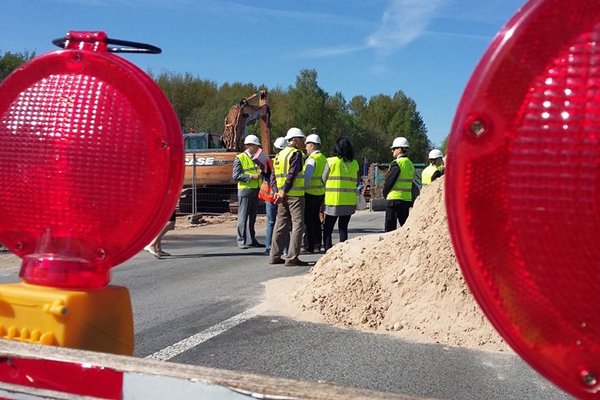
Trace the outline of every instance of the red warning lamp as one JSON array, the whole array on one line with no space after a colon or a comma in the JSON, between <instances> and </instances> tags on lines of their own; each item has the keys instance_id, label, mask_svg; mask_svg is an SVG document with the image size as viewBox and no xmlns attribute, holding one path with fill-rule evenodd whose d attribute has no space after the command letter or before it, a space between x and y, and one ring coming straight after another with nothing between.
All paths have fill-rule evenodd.
<instances>
[{"instance_id":1,"label":"red warning lamp","mask_svg":"<svg viewBox=\"0 0 600 400\"><path fill-rule=\"evenodd\" d=\"M151 78L129 62L110 53L110 44L129 44L122 41L108 40L104 32L71 32L64 41L66 49L46 54L30 61L7 78L0 87L0 242L24 260L20 276L28 283L63 288L97 288L105 286L110 280L109 270L139 252L161 229L172 213L179 195L183 177L183 147L179 124L171 105ZM149 52L157 48L144 45L134 50Z\"/></svg>"},{"instance_id":2,"label":"red warning lamp","mask_svg":"<svg viewBox=\"0 0 600 400\"><path fill-rule=\"evenodd\" d=\"M600 398L600 247L596 243L600 228L600 3L596 0L532 0L522 8L495 38L472 76L458 108L449 142L446 181L446 202L452 242L466 280L482 309L497 329L518 354L552 382L578 398Z\"/></svg>"},{"instance_id":3,"label":"red warning lamp","mask_svg":"<svg viewBox=\"0 0 600 400\"><path fill-rule=\"evenodd\" d=\"M133 354L133 323L130 298L126 288L110 285L110 269L136 254L159 233L174 210L182 185L184 169L184 149L179 123L169 102L151 78L131 63L110 53L115 52L161 52L158 48L149 45L110 39L102 32L70 32L66 38L54 42L64 49L35 58L16 70L0 84L0 242L23 259L20 275L24 283L0 285L0 338L121 354Z\"/></svg>"}]
</instances>

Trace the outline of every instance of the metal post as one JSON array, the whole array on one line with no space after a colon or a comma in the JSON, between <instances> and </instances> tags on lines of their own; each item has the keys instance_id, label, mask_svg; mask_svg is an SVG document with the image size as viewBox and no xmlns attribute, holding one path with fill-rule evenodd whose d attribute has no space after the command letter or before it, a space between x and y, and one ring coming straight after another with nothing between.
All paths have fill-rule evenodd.
<instances>
[{"instance_id":1,"label":"metal post","mask_svg":"<svg viewBox=\"0 0 600 400\"><path fill-rule=\"evenodd\" d=\"M196 215L198 210L197 209L197 172L196 170L197 166L196 157L196 153L193 153L193 157L192 178L192 215Z\"/></svg>"}]
</instances>

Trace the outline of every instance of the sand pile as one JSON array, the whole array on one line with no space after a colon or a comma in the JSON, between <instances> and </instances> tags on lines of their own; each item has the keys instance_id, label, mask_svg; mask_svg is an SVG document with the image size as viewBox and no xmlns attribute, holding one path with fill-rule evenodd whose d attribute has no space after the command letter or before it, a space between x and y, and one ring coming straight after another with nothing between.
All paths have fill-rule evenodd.
<instances>
[{"instance_id":1,"label":"sand pile","mask_svg":"<svg viewBox=\"0 0 600 400\"><path fill-rule=\"evenodd\" d=\"M334 246L311 270L309 274L296 279L287 300L291 309L288 315L309 320L330 323L350 328L372 330L394 334L408 339L496 351L510 351L510 349L483 315L464 281L451 246L443 197L443 179L439 179L423 190L415 205L405 226L393 232L358 237ZM267 293L276 289L271 285L267 285Z\"/></svg>"}]
</instances>

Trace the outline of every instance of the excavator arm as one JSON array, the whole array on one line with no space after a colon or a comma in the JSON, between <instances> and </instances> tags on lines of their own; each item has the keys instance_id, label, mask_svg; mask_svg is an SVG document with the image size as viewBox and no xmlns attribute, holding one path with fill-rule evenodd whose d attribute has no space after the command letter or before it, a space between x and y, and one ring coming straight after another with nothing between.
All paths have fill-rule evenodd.
<instances>
[{"instance_id":1,"label":"excavator arm","mask_svg":"<svg viewBox=\"0 0 600 400\"><path fill-rule=\"evenodd\" d=\"M268 95L266 89L249 97L242 100L231 108L225 120L225 127L222 139L225 147L238 150L243 152L243 145L244 129L247 124L259 119L261 130L261 143L264 151L271 154L270 111L268 104ZM249 103L258 97L258 105L253 105Z\"/></svg>"}]
</instances>

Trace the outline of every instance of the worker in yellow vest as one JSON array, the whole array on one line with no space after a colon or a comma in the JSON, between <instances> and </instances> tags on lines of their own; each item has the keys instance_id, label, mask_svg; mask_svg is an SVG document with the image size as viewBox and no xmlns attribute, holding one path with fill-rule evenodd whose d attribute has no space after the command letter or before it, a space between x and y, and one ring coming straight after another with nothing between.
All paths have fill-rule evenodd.
<instances>
[{"instance_id":1,"label":"worker in yellow vest","mask_svg":"<svg viewBox=\"0 0 600 400\"><path fill-rule=\"evenodd\" d=\"M394 139L391 147L394 160L390 165L383 189L383 194L386 199L385 230L387 232L395 230L398 222L402 227L407 219L409 214L409 210L412 206L412 187L415 173L415 169L413 164L408 157L409 141L403 137L398 137Z\"/></svg>"},{"instance_id":2,"label":"worker in yellow vest","mask_svg":"<svg viewBox=\"0 0 600 400\"><path fill-rule=\"evenodd\" d=\"M351 217L356 212L357 194L357 189L360 179L360 170L358 162L354 158L354 154L352 146L347 138L341 137L335 141L333 151L333 157L329 157L323 173L323 179L325 186L324 212L325 216L323 231L323 240L326 253L332 246L332 235L334 227L339 217L338 227L340 238L340 243L346 241L348 237L348 227Z\"/></svg>"},{"instance_id":3,"label":"worker in yellow vest","mask_svg":"<svg viewBox=\"0 0 600 400\"><path fill-rule=\"evenodd\" d=\"M273 161L269 158L265 170L261 174L263 181L258 194L259 198L265 201L266 221L266 237L265 241L266 248L264 252L265 255L270 255L273 231L275 225L278 205L276 203L275 198L275 194L277 191L275 180L271 179L274 175L274 168ZM275 141L273 146L276 155L288 145L287 140L283 137L278 137Z\"/></svg>"},{"instance_id":4,"label":"worker in yellow vest","mask_svg":"<svg viewBox=\"0 0 600 400\"><path fill-rule=\"evenodd\" d=\"M321 223L319 214L325 197L325 188L322 177L327 162L325 157L320 150L321 140L317 134L309 134L306 139L306 152L308 155L304 167L305 189L305 208L304 219L306 230L306 252L311 253L315 253L315 245L317 246L317 250L319 250L322 239Z\"/></svg>"},{"instance_id":5,"label":"worker in yellow vest","mask_svg":"<svg viewBox=\"0 0 600 400\"><path fill-rule=\"evenodd\" d=\"M429 157L430 165L423 170L421 178L422 185L428 185L444 174L444 163L443 159L444 155L439 149L434 149L429 152Z\"/></svg>"},{"instance_id":6,"label":"worker in yellow vest","mask_svg":"<svg viewBox=\"0 0 600 400\"><path fill-rule=\"evenodd\" d=\"M277 155L274 164L274 177L277 189L275 196L278 206L270 256L269 264L284 264L288 266L306 266L310 264L299 259L304 223L305 194L303 168L304 161L303 154L305 135L299 128L294 127L289 129L285 137L289 145ZM282 251L289 242L286 260L282 259Z\"/></svg>"},{"instance_id":7,"label":"worker in yellow vest","mask_svg":"<svg viewBox=\"0 0 600 400\"><path fill-rule=\"evenodd\" d=\"M253 160L253 156L258 150L260 146L260 142L257 136L253 135L249 135L244 139L245 151L237 155L234 160L232 177L234 181L237 181L238 191L237 238L237 246L241 249L247 249L250 247L265 247L265 245L258 242L255 236L255 223L258 210L258 194L261 181L260 171Z\"/></svg>"}]
</instances>

